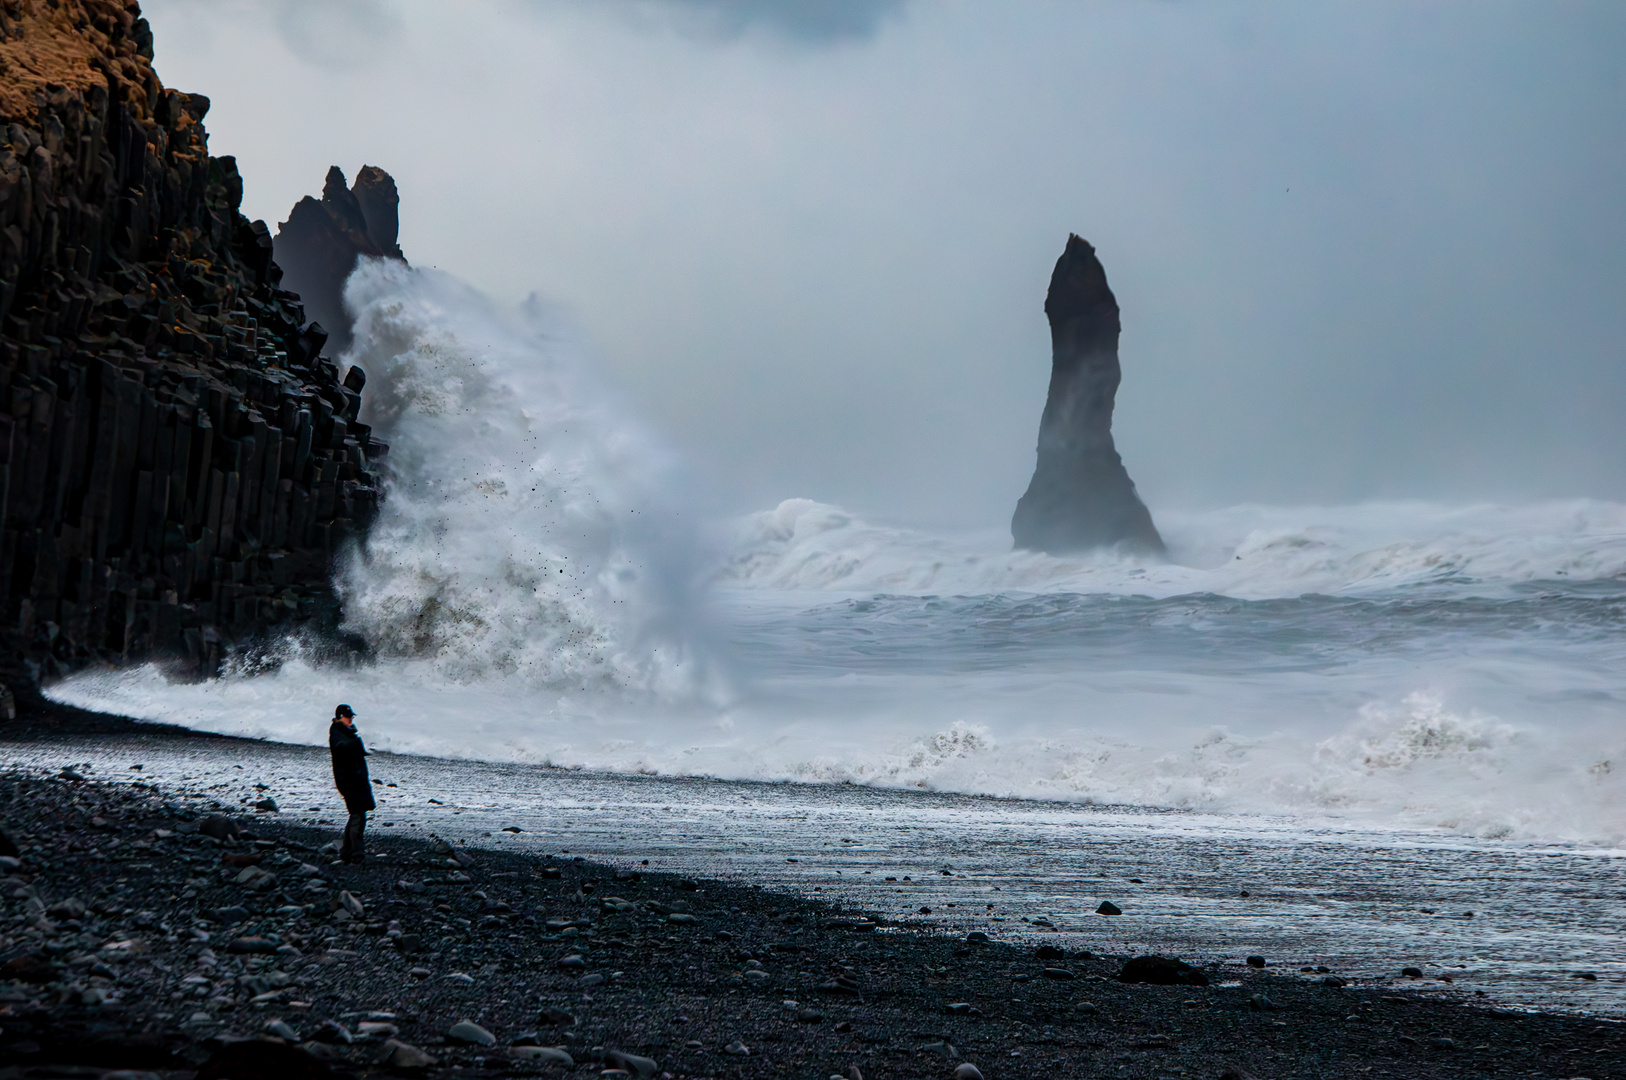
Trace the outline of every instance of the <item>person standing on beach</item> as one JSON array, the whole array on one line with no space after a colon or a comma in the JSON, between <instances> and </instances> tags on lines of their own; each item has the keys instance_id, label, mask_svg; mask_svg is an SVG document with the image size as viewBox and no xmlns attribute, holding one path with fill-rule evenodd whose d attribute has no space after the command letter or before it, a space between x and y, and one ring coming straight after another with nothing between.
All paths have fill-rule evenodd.
<instances>
[{"instance_id":1,"label":"person standing on beach","mask_svg":"<svg viewBox=\"0 0 1626 1080\"><path fill-rule=\"evenodd\" d=\"M367 813L375 808L366 761L366 749L354 726L355 715L350 705L341 703L336 709L329 736L333 773L336 786L346 804L350 816L343 834L340 856L342 862L360 864L363 860L363 837Z\"/></svg>"}]
</instances>

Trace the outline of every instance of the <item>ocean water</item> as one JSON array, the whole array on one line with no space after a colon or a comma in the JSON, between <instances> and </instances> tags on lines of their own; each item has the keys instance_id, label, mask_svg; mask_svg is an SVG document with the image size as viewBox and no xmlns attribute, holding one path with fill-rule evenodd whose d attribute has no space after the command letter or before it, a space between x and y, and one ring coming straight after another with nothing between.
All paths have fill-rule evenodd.
<instances>
[{"instance_id":1,"label":"ocean water","mask_svg":"<svg viewBox=\"0 0 1626 1080\"><path fill-rule=\"evenodd\" d=\"M1068 559L1012 551L1005 531L944 536L866 521L839 508L795 498L733 522L696 520L681 469L617 404L539 310L503 311L444 276L372 264L352 277L348 299L360 317L353 359L369 372L368 420L392 447L389 501L365 549L346 553L336 573L351 624L376 650L372 662L346 666L304 640L279 641L207 683L173 682L160 667L83 674L49 689L56 700L210 731L320 744L336 701L354 704L370 746L400 753L632 774L835 784L1259 817L1298 828L1394 829L1501 844L1612 852L1626 837L1626 506L1584 500L1520 506L1391 503L1333 507L1243 506L1190 514L1154 507L1171 555L1160 562L1107 553Z\"/></svg>"}]
</instances>

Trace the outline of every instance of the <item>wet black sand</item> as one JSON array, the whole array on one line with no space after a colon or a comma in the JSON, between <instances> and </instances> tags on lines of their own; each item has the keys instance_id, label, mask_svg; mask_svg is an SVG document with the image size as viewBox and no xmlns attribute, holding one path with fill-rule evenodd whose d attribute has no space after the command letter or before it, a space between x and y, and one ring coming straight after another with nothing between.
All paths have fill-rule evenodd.
<instances>
[{"instance_id":1,"label":"wet black sand","mask_svg":"<svg viewBox=\"0 0 1626 1080\"><path fill-rule=\"evenodd\" d=\"M616 1065L679 1077L837 1076L949 1077L967 1061L987 1077L1213 1077L1232 1069L1259 1077L1609 1077L1626 1075L1624 1025L1599 1018L1496 1011L1463 994L1327 985L1322 974L1207 966L1208 987L1127 985L1116 980L1125 959L1073 951L1040 959L1032 943L975 942L927 925L728 881L649 872L635 859L618 866L520 853L449 851L431 838L375 832L365 867L330 865L331 831L318 831L172 788L94 782L19 770L0 778L0 820L19 846L19 864L1 880L0 973L26 979L0 983L0 1076L96 1075L114 1067L175 1076L294 1076L315 1065L357 1075L590 1076ZM129 731L126 721L67 710L27 721L39 735ZM194 830L219 809L251 835L223 843ZM489 1047L447 1040L459 1020L475 1022L495 1040ZM563 1047L574 1065L543 1061L518 1043ZM275 1022L297 1044L257 1042L247 1052L233 1040L264 1039ZM152 739L207 737L138 725ZM434 1064L402 1070L416 1056L399 1042L435 1058Z\"/></svg>"}]
</instances>

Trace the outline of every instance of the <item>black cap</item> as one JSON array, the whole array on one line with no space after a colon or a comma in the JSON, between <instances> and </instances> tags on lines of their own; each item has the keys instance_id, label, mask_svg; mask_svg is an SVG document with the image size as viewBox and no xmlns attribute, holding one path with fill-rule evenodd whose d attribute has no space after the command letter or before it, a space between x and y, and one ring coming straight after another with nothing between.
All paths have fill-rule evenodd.
<instances>
[{"instance_id":1,"label":"black cap","mask_svg":"<svg viewBox=\"0 0 1626 1080\"><path fill-rule=\"evenodd\" d=\"M350 705L346 704L339 704L335 711L335 718L340 716L353 717L355 715Z\"/></svg>"}]
</instances>

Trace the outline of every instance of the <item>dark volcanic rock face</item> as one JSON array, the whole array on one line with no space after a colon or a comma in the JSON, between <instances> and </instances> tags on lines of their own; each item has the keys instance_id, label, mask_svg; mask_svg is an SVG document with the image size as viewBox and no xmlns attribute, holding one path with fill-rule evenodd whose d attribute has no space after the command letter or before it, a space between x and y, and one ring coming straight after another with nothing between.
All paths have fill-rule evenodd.
<instances>
[{"instance_id":1,"label":"dark volcanic rock face","mask_svg":"<svg viewBox=\"0 0 1626 1080\"><path fill-rule=\"evenodd\" d=\"M358 421L360 372L343 381L274 261L269 229L238 212L244 186L233 159L210 157L203 125L208 99L164 88L152 67L152 36L135 5L118 0L0 4L0 386L0 717L11 709L10 693L32 701L35 684L88 664L175 657L197 674L210 674L233 643L297 625L337 625L337 602L330 584L331 558L348 537L359 535L376 510L378 491L372 462L385 450Z\"/></svg>"},{"instance_id":2,"label":"dark volcanic rock face","mask_svg":"<svg viewBox=\"0 0 1626 1080\"><path fill-rule=\"evenodd\" d=\"M287 221L280 225L274 244L274 258L284 273L284 285L300 295L308 314L329 332L332 349L341 353L352 341L352 325L342 303L343 285L361 256L404 258L398 243L398 196L394 180L381 167L363 166L353 187L347 187L343 171L336 165L328 171L321 200L307 196L294 206Z\"/></svg>"},{"instance_id":3,"label":"dark volcanic rock face","mask_svg":"<svg viewBox=\"0 0 1626 1080\"><path fill-rule=\"evenodd\" d=\"M1073 234L1054 270L1045 306L1052 332L1053 368L1039 433L1036 468L1028 490L1019 501L1011 524L1016 547L1055 553L1118 545L1161 554L1164 545L1114 446L1111 427L1115 398L1121 376L1118 354L1119 310L1102 266L1089 243Z\"/></svg>"}]
</instances>

